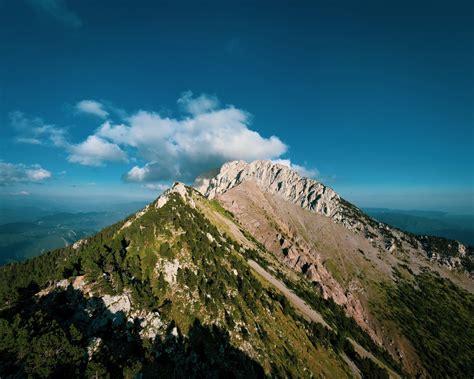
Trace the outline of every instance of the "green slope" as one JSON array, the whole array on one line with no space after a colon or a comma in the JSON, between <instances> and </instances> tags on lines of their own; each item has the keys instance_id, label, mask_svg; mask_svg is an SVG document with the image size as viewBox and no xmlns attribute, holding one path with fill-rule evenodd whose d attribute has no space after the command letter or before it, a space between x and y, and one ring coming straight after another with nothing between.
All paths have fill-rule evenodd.
<instances>
[{"instance_id":1,"label":"green slope","mask_svg":"<svg viewBox=\"0 0 474 379\"><path fill-rule=\"evenodd\" d=\"M253 377L269 376L298 377L320 376L337 378L355 376L354 364L364 377L387 377L387 373L379 364L403 375L402 370L390 355L375 344L366 333L333 302L322 298L310 282L281 263L236 222L232 214L226 211L215 201L209 201L192 189L182 186L174 189L139 213L103 230L75 249L70 247L53 251L27 261L0 267L0 376L73 377L134 377L138 374L148 377L216 377L220 376ZM410 340L425 370L432 377L460 377L472 374L473 297L447 281L426 273L416 277L402 268L395 286L379 288L384 301L376 303L379 317L388 319ZM312 321L267 280L255 272L247 262L252 259L323 316L330 329ZM370 359L355 352L351 339L377 358Z\"/></svg>"},{"instance_id":2,"label":"green slope","mask_svg":"<svg viewBox=\"0 0 474 379\"><path fill-rule=\"evenodd\" d=\"M294 311L276 290L257 279L246 262L247 249L219 230L199 209L195 208L178 193L172 192L162 207L149 206L139 218L135 216L103 230L76 250L69 248L54 251L25 262L8 265L0 269L0 296L2 307L0 315L0 376L16 375L49 376L94 376L131 377L138 373L148 376L181 376L214 377L232 373L235 377L282 376L304 377L311 373L328 377L347 377L351 372L339 353L337 335L328 331L323 332ZM204 198L195 198L211 212L218 212ZM198 197L191 189L187 189L189 198ZM117 300L111 307L111 299Z\"/></svg>"}]
</instances>

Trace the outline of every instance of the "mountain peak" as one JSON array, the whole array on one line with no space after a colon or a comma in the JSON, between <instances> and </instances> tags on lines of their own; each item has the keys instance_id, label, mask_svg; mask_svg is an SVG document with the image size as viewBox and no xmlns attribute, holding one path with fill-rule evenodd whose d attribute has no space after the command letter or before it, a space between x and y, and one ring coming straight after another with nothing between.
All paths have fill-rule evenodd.
<instances>
[{"instance_id":1,"label":"mountain peak","mask_svg":"<svg viewBox=\"0 0 474 379\"><path fill-rule=\"evenodd\" d=\"M178 181L142 210L80 242L25 262L0 267L0 332L6 342L0 349L0 376L71 376L84 371L88 377L108 373L115 377L155 376L244 377L278 376L307 377L398 377L404 368L412 376L438 372L449 378L469 371L464 362L470 362L472 332L459 335L458 330L473 330L469 309L473 301L468 292L429 272L439 273L472 291L472 281L456 268L472 267L472 251L455 242L410 235L373 220L323 184L300 175L286 166L269 161L227 162L213 178L200 178L199 191ZM425 355L427 346L449 346L453 349L434 349Z\"/></svg>"},{"instance_id":2,"label":"mountain peak","mask_svg":"<svg viewBox=\"0 0 474 379\"><path fill-rule=\"evenodd\" d=\"M191 187L187 186L184 183L176 181L170 188L165 191L155 200L154 205L156 208L160 208L166 204L170 198L171 194L178 194L184 201L188 203L194 208L194 202L192 198L192 192L196 190Z\"/></svg>"},{"instance_id":3,"label":"mountain peak","mask_svg":"<svg viewBox=\"0 0 474 379\"><path fill-rule=\"evenodd\" d=\"M214 177L201 177L196 180L195 187L201 194L210 199L225 197L233 189L243 184L252 183L254 190L277 197L281 200L292 203L306 210L330 218L335 224L340 224L353 233L361 235L368 240L373 247L392 254L396 251L400 252L413 249L431 260L437 261L450 269L459 268L471 271L470 259L466 258L463 252L467 247L456 241L450 242L430 237L416 237L371 218L358 208L342 198L332 189L313 179L304 177L287 166L267 160L257 160L250 163L239 160L225 163Z\"/></svg>"},{"instance_id":4,"label":"mountain peak","mask_svg":"<svg viewBox=\"0 0 474 379\"><path fill-rule=\"evenodd\" d=\"M233 161L225 163L221 168L218 174L212 178L199 177L196 181L195 187L205 196L212 199L218 195L224 193L245 181L250 180L254 181L262 191L281 196L291 202L295 203L308 210L330 217L334 217L340 209L340 196L332 189L315 180L303 177L295 171L284 165L267 160L257 160L250 163L242 161Z\"/></svg>"}]
</instances>

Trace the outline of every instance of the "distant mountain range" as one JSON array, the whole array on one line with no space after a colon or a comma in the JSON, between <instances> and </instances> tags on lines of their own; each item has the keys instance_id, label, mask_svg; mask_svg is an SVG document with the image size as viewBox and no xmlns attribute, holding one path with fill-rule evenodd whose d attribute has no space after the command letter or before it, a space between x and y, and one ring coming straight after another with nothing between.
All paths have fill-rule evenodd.
<instances>
[{"instance_id":1,"label":"distant mountain range","mask_svg":"<svg viewBox=\"0 0 474 379\"><path fill-rule=\"evenodd\" d=\"M364 208L365 213L378 220L393 226L397 228L417 234L444 237L450 239L458 240L463 243L474 246L474 215L453 215L442 212L411 210L400 210L381 208Z\"/></svg>"},{"instance_id":2,"label":"distant mountain range","mask_svg":"<svg viewBox=\"0 0 474 379\"><path fill-rule=\"evenodd\" d=\"M469 377L474 376L474 280L474 250L458 241L407 233L374 219L319 182L301 176L287 167L267 161L245 162L227 162L216 175L197 178L194 189L178 182L146 207L94 235L29 260L0 266L0 376L5 377L100 377L324 377L332 378ZM47 222L62 224L67 217L56 215ZM95 215L84 214L85 221Z\"/></svg>"},{"instance_id":3,"label":"distant mountain range","mask_svg":"<svg viewBox=\"0 0 474 379\"><path fill-rule=\"evenodd\" d=\"M122 205L115 211L87 212L54 212L35 207L27 207L5 208L0 209L0 265L15 261L19 261L36 256L46 251L66 246L80 239L94 234L103 228L122 219L145 204L132 203L126 206Z\"/></svg>"}]
</instances>

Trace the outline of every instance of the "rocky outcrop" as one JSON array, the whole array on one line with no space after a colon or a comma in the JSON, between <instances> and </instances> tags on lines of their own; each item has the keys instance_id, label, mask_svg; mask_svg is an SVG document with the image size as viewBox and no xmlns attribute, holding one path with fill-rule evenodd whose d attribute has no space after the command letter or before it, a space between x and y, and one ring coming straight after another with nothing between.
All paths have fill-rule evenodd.
<instances>
[{"instance_id":1,"label":"rocky outcrop","mask_svg":"<svg viewBox=\"0 0 474 379\"><path fill-rule=\"evenodd\" d=\"M155 208L161 208L167 203L169 198L171 194L176 193L180 195L183 200L193 208L195 208L195 204L190 192L194 191L194 190L180 182L175 182L172 187L168 189L160 195L154 203Z\"/></svg>"},{"instance_id":2,"label":"rocky outcrop","mask_svg":"<svg viewBox=\"0 0 474 379\"><path fill-rule=\"evenodd\" d=\"M260 160L248 163L242 161L233 161L224 164L217 175L211 178L203 176L197 178L194 187L205 196L212 199L249 180L255 182L261 191L278 196L307 210L330 218L335 222L343 225L348 229L360 233L364 232L375 235L373 229L377 227L377 223L373 221L357 208L343 199L332 189L315 180L303 177L289 167L266 160Z\"/></svg>"},{"instance_id":3,"label":"rocky outcrop","mask_svg":"<svg viewBox=\"0 0 474 379\"><path fill-rule=\"evenodd\" d=\"M197 178L194 187L208 198L212 199L247 181L253 181L262 192L272 194L312 212L328 217L352 232L362 235L376 248L383 252L391 254L404 251L415 250L430 260L435 261L450 269L464 270L472 274L474 255L471 249L455 241L446 240L442 243L429 237L420 237L405 233L373 219L365 214L359 209L339 196L334 190L315 180L303 177L289 167L266 160L260 160L249 163L242 161L234 161L226 163L222 166L218 174L213 177L202 176Z\"/></svg>"},{"instance_id":4,"label":"rocky outcrop","mask_svg":"<svg viewBox=\"0 0 474 379\"><path fill-rule=\"evenodd\" d=\"M279 195L292 202L304 208L329 217L333 217L340 211L341 205L340 198L338 194L330 188L314 180L302 177L297 173L284 165L272 163L271 161L259 160L248 164L243 161L235 161L229 162L223 165L218 175L212 178L207 178L201 177L196 180L196 188L207 197L213 199L216 195L221 194L238 185L247 179L251 179L256 182L262 191Z\"/></svg>"}]
</instances>

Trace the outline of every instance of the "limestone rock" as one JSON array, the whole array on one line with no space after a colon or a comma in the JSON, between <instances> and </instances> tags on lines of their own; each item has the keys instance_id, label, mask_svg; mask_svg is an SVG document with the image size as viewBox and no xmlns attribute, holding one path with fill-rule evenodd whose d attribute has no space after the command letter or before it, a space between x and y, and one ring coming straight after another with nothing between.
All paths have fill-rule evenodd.
<instances>
[{"instance_id":1,"label":"limestone rock","mask_svg":"<svg viewBox=\"0 0 474 379\"><path fill-rule=\"evenodd\" d=\"M215 198L222 195L245 182L254 182L262 192L275 195L302 208L329 218L354 233L363 235L374 247L387 254L395 254L412 249L430 260L435 261L450 269L465 270L474 259L473 249L467 247L456 241L453 246L429 237L419 237L408 234L377 221L366 215L362 211L339 196L334 190L315 180L303 177L295 171L286 166L266 160L259 160L249 163L242 161L233 161L225 163L214 177L204 176L197 178L194 185L196 189L209 199ZM286 259L296 265L298 261L298 253L284 246Z\"/></svg>"},{"instance_id":2,"label":"limestone rock","mask_svg":"<svg viewBox=\"0 0 474 379\"><path fill-rule=\"evenodd\" d=\"M262 191L277 194L292 202L317 213L331 217L335 216L341 207L340 196L330 188L314 180L303 177L291 169L283 165L264 160L259 160L249 164L243 161L235 161L229 162L223 165L218 175L213 178L198 178L196 182L196 187L202 194L211 199L242 183L245 180L250 179L255 181Z\"/></svg>"}]
</instances>

